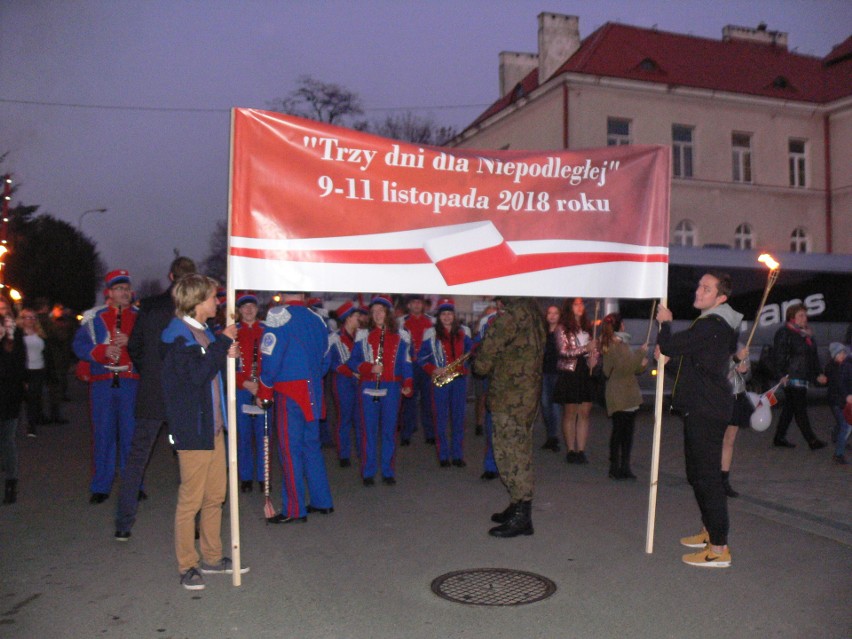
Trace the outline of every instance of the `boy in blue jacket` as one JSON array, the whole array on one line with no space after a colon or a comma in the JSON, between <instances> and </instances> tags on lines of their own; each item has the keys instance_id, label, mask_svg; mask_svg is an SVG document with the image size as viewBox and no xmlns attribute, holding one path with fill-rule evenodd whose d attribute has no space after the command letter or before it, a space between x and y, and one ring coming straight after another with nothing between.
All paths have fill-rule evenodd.
<instances>
[{"instance_id":1,"label":"boy in blue jacket","mask_svg":"<svg viewBox=\"0 0 852 639\"><path fill-rule=\"evenodd\" d=\"M226 409L223 379L226 357L237 358L236 325L232 324L224 328L220 334L214 335L206 325L207 320L215 316L217 309L217 281L199 274L190 274L179 280L172 290L176 316L162 333L161 354L163 359L162 380L167 418L173 444L178 455L181 480L175 516L175 548L182 585L189 590L199 590L205 587L202 573L233 573L232 561L222 553L221 529L222 507L227 491L225 448ZM200 558L195 546L195 515L200 512Z\"/></svg>"}]
</instances>

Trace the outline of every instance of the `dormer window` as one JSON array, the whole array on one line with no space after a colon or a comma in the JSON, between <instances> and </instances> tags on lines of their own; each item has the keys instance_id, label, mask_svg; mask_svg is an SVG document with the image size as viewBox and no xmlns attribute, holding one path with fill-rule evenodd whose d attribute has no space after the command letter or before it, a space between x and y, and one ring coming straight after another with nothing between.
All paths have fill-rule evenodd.
<instances>
[{"instance_id":1,"label":"dormer window","mask_svg":"<svg viewBox=\"0 0 852 639\"><path fill-rule=\"evenodd\" d=\"M639 69L646 72L660 72L660 68L658 64L654 60L650 58L644 58L638 66Z\"/></svg>"},{"instance_id":2,"label":"dormer window","mask_svg":"<svg viewBox=\"0 0 852 639\"><path fill-rule=\"evenodd\" d=\"M784 75L779 75L772 81L771 86L776 89L793 89L793 88L788 79Z\"/></svg>"},{"instance_id":3,"label":"dormer window","mask_svg":"<svg viewBox=\"0 0 852 639\"><path fill-rule=\"evenodd\" d=\"M512 103L523 98L527 95L522 85L519 82L515 87L512 93Z\"/></svg>"}]
</instances>

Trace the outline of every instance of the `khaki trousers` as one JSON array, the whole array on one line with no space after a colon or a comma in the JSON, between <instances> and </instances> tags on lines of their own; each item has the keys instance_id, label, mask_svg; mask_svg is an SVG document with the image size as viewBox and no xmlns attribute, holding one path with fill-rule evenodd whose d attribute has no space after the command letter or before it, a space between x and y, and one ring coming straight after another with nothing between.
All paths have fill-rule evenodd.
<instances>
[{"instance_id":1,"label":"khaki trousers","mask_svg":"<svg viewBox=\"0 0 852 639\"><path fill-rule=\"evenodd\" d=\"M222 558L221 524L223 503L226 497L227 486L224 431L215 436L215 450L179 450L180 483L175 518L175 548L180 574L199 565L199 555L195 546L195 516L200 511L199 532L201 556L206 564L217 564Z\"/></svg>"}]
</instances>

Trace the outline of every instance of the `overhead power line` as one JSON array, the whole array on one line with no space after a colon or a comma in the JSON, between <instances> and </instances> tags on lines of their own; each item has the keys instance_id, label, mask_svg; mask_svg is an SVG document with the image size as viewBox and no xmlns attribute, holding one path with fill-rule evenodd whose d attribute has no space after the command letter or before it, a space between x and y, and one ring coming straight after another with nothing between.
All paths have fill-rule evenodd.
<instances>
[{"instance_id":1,"label":"overhead power line","mask_svg":"<svg viewBox=\"0 0 852 639\"><path fill-rule=\"evenodd\" d=\"M31 100L21 100L0 98L0 103L83 109L91 109L125 111L168 112L203 113L228 113L231 109L225 108L164 107L160 106L118 105L88 104ZM474 108L484 108L491 105L487 103L480 104L450 105L412 106L373 107L362 109L366 112L389 111L420 111L443 110Z\"/></svg>"}]
</instances>

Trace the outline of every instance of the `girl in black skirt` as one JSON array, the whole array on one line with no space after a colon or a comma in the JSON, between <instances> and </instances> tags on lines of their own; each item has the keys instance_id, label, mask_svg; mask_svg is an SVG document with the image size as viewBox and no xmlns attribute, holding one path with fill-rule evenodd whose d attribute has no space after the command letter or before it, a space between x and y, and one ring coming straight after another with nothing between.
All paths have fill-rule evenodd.
<instances>
[{"instance_id":1,"label":"girl in black skirt","mask_svg":"<svg viewBox=\"0 0 852 639\"><path fill-rule=\"evenodd\" d=\"M590 411L592 406L593 382L590 372L597 362L598 355L595 342L591 339L592 326L585 314L585 307L582 298L574 298L565 301L562 311L562 322L556 330L556 339L559 356L557 367L559 373L554 391L554 402L564 405L562 427L567 449L566 462L584 464L589 463L584 452L588 436Z\"/></svg>"}]
</instances>

